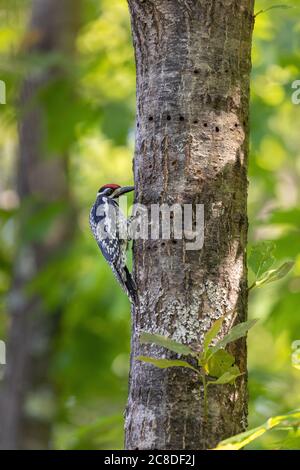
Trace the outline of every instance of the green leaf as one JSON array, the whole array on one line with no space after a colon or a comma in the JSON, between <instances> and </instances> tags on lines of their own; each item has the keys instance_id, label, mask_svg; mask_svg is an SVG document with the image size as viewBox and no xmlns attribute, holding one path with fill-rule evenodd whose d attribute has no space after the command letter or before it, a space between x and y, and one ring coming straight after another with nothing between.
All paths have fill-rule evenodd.
<instances>
[{"instance_id":1,"label":"green leaf","mask_svg":"<svg viewBox=\"0 0 300 470\"><path fill-rule=\"evenodd\" d=\"M205 335L203 345L204 356L207 352L210 344L215 337L216 337L220 330L222 326L224 319L223 315L222 317L215 321L211 327Z\"/></svg>"},{"instance_id":2,"label":"green leaf","mask_svg":"<svg viewBox=\"0 0 300 470\"><path fill-rule=\"evenodd\" d=\"M257 278L263 273L271 268L275 261L273 254L275 247L274 242L267 242L263 242L254 246L250 250L248 261L248 265L251 269Z\"/></svg>"},{"instance_id":3,"label":"green leaf","mask_svg":"<svg viewBox=\"0 0 300 470\"><path fill-rule=\"evenodd\" d=\"M281 279L286 276L293 267L294 266L294 262L293 261L289 261L282 264L279 268L271 270L270 270L264 274L264 276L255 282L255 287L262 287L262 286Z\"/></svg>"},{"instance_id":4,"label":"green leaf","mask_svg":"<svg viewBox=\"0 0 300 470\"><path fill-rule=\"evenodd\" d=\"M215 353L211 355L205 367L205 371L210 375L217 378L221 377L224 373L228 371L235 362L235 358L229 353L222 348Z\"/></svg>"},{"instance_id":5,"label":"green leaf","mask_svg":"<svg viewBox=\"0 0 300 470\"><path fill-rule=\"evenodd\" d=\"M230 384L234 383L237 377L238 377L244 374L240 372L240 371L236 365L231 367L231 369L222 374L217 380L213 381L208 381L208 385L213 385Z\"/></svg>"},{"instance_id":6,"label":"green leaf","mask_svg":"<svg viewBox=\"0 0 300 470\"><path fill-rule=\"evenodd\" d=\"M182 355L189 355L196 356L196 353L189 347L173 340L167 337L161 335L148 333L143 331L140 336L140 344L148 344L152 343L165 348Z\"/></svg>"},{"instance_id":7,"label":"green leaf","mask_svg":"<svg viewBox=\"0 0 300 470\"><path fill-rule=\"evenodd\" d=\"M227 439L220 442L214 450L238 450L242 448L259 437L266 432L282 423L285 423L290 425L295 423L299 425L298 421L300 420L300 410L296 410L286 415L276 416L268 419L265 423L260 426L248 431L239 434Z\"/></svg>"},{"instance_id":8,"label":"green leaf","mask_svg":"<svg viewBox=\"0 0 300 470\"><path fill-rule=\"evenodd\" d=\"M226 336L217 343L212 349L212 353L214 353L220 349L223 349L230 343L237 340L242 337L245 336L249 329L252 328L257 321L258 320L254 319L239 324L233 327Z\"/></svg>"},{"instance_id":9,"label":"green leaf","mask_svg":"<svg viewBox=\"0 0 300 470\"><path fill-rule=\"evenodd\" d=\"M166 368L177 367L182 367L191 369L198 374L200 374L200 372L186 361L177 360L161 359L157 359L152 357L144 356L138 356L134 359L141 361L152 364L153 365L157 367L162 369Z\"/></svg>"}]
</instances>

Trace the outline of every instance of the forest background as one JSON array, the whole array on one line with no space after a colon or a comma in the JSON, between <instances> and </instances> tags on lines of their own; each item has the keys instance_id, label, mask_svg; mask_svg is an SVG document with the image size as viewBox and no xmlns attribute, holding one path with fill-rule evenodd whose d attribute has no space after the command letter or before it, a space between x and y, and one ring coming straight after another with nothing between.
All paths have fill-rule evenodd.
<instances>
[{"instance_id":1,"label":"forest background","mask_svg":"<svg viewBox=\"0 0 300 470\"><path fill-rule=\"evenodd\" d=\"M68 239L37 271L23 287L28 293L41 299L42 318L52 325L49 331L36 332L33 341L36 358L47 341L47 357L43 369L45 373L29 392L24 405L24 413L36 424L27 438L27 446L34 448L47 445L59 449L119 449L123 447L123 413L126 403L130 345L130 310L128 302L99 253L89 228L88 217L97 189L106 182L132 184L132 160L134 140L135 100L135 70L128 10L126 0L85 0L78 10L79 24L75 39L75 53L67 55L56 51L47 54L26 52L35 35L27 31L32 6L30 0L0 0L0 78L6 85L6 103L0 105L0 339L6 339L9 324L16 262L24 247L45 243L59 231L59 220L68 217L70 228ZM275 8L258 15L255 24L252 55L253 65L251 84L251 147L249 165L249 247L271 240L275 266L289 259L296 261L293 270L282 280L250 293L249 316L260 320L248 336L249 364L249 425L254 428L268 418L299 407L300 370L292 365L292 342L300 339L300 131L300 104L293 103L293 83L300 78L300 9L297 0L290 0L282 6L291 8ZM49 200L29 215L19 232L19 224L31 201L25 197L21 201L17 192L19 144L18 123L22 118L18 105L20 90L26 77L42 74L50 68L60 67L63 62L68 74L49 81L39 91L38 99L43 110L43 146L47 159L64 158L66 165L66 198ZM247 447L253 449L300 448L300 432L286 439L279 429L265 434ZM270 0L256 0L256 13L271 6ZM0 388L5 366L1 365ZM43 442L41 430L48 429Z\"/></svg>"}]
</instances>

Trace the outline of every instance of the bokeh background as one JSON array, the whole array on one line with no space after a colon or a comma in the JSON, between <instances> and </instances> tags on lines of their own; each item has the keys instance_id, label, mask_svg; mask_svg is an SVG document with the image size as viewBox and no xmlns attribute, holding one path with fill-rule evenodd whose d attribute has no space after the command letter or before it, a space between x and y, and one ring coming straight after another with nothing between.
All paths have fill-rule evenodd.
<instances>
[{"instance_id":1,"label":"bokeh background","mask_svg":"<svg viewBox=\"0 0 300 470\"><path fill-rule=\"evenodd\" d=\"M132 183L132 158L134 146L135 70L126 0L90 0L65 2L74 21L66 41L56 42L59 32L49 32L49 41L42 44L38 33L46 15L49 28L61 28L62 24L52 21L49 13L38 12L33 28L28 26L32 13L32 2L28 0L0 0L0 79L6 82L6 104L0 107L0 339L6 339L10 325L16 330L8 358L22 371L19 384L25 396L23 405L21 395L14 397L14 406L21 408L23 427L21 431L22 445L30 448L83 449L119 449L123 447L123 413L126 403L130 339L130 305L100 255L89 230L88 215L98 187L107 182ZM257 16L254 33L251 105L251 148L249 168L249 245L265 240L275 241L274 255L278 263L292 258L296 265L286 278L263 289L256 289L250 294L249 316L260 320L249 336L249 414L250 428L258 425L270 417L300 407L300 372L291 363L291 342L300 338L300 106L292 103L292 83L300 77L300 12L298 0L279 2L295 8L275 8ZM266 434L251 445L254 449L300 448L300 434L292 431L288 436L277 430ZM256 12L272 5L269 0L256 0ZM0 388L5 402L4 370L1 365ZM5 422L2 411L0 429Z\"/></svg>"}]
</instances>

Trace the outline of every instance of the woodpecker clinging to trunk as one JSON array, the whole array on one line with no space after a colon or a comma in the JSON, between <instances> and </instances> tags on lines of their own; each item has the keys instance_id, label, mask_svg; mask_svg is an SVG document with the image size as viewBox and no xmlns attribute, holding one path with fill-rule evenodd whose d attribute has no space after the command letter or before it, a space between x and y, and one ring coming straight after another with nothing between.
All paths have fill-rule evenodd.
<instances>
[{"instance_id":1,"label":"woodpecker clinging to trunk","mask_svg":"<svg viewBox=\"0 0 300 470\"><path fill-rule=\"evenodd\" d=\"M126 265L126 253L128 241L128 224L126 219L119 208L118 197L135 189L132 186L124 187L114 184L106 184L99 189L96 200L90 212L90 224L92 232L103 255L110 266L115 276L133 304L137 303L137 293L134 281Z\"/></svg>"}]
</instances>

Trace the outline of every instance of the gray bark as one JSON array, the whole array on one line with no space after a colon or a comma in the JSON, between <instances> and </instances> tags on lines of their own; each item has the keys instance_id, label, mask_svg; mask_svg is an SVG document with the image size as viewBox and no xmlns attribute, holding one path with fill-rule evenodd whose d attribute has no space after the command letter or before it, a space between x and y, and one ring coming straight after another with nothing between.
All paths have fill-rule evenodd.
<instances>
[{"instance_id":1,"label":"gray bark","mask_svg":"<svg viewBox=\"0 0 300 470\"><path fill-rule=\"evenodd\" d=\"M247 177L249 89L254 0L128 0L131 17L137 72L136 148L134 165L136 201L149 207L153 203L205 204L205 234L203 250L186 251L186 241L136 241L134 245L134 268L141 301L133 312L131 368L125 430L127 449L209 449L225 438L245 430L247 422L247 404L246 347L245 340L240 340L230 347L237 364L245 375L238 379L235 384L211 387L208 396L208 420L204 419L203 390L192 371L177 368L162 370L133 359L140 354L162 356L167 350L138 344L140 330L162 334L188 344L201 343L204 334L216 319L225 314L221 337L234 325L245 320L247 315L247 281L246 258L247 226Z\"/></svg>"},{"instance_id":2,"label":"gray bark","mask_svg":"<svg viewBox=\"0 0 300 470\"><path fill-rule=\"evenodd\" d=\"M17 187L21 205L19 221L18 251L14 263L14 271L8 306L10 317L10 326L8 335L7 362L0 397L0 449L45 448L50 445L50 422L45 416L40 418L28 415L26 411L26 401L31 394L53 393L47 374L51 349L51 343L60 312L47 312L39 293L28 293L28 285L46 267L48 262L69 242L74 228L74 213L72 213L67 180L67 155L50 155L46 148L44 120L46 111L38 98L40 91L53 80L64 77L66 72L61 66L42 68L24 79L21 89L19 104L20 117L19 126L19 155L17 167ZM31 21L22 47L29 57L33 52L45 58L54 51L63 54L72 52L78 23L78 0L34 0ZM69 208L56 218L49 234L45 235L42 240L24 241L24 228L36 213L42 213L51 203L60 201L69 202Z\"/></svg>"}]
</instances>

